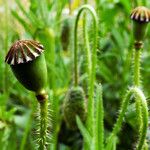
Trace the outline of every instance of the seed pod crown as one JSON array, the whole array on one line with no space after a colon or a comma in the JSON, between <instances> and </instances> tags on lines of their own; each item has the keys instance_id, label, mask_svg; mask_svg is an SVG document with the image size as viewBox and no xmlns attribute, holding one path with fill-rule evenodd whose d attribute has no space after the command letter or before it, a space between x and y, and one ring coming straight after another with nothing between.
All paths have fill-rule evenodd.
<instances>
[{"instance_id":1,"label":"seed pod crown","mask_svg":"<svg viewBox=\"0 0 150 150\"><path fill-rule=\"evenodd\" d=\"M10 64L12 70L14 74L18 80L23 86L29 90L33 91L36 93L37 97L44 97L40 95L42 90L43 92L45 88L47 83L47 70L45 58L43 52L44 51L43 46L39 43L35 41L31 40L21 40L16 42L11 46L11 47L6 57L5 62L8 62L6 63Z\"/></svg>"},{"instance_id":2,"label":"seed pod crown","mask_svg":"<svg viewBox=\"0 0 150 150\"><path fill-rule=\"evenodd\" d=\"M37 57L44 51L43 46L39 43L35 41L31 40L20 40L16 42L11 46L11 47L6 57L5 62L6 62L11 65L15 65L28 62L33 60Z\"/></svg>"},{"instance_id":3,"label":"seed pod crown","mask_svg":"<svg viewBox=\"0 0 150 150\"><path fill-rule=\"evenodd\" d=\"M138 49L142 48L142 46L143 42L141 45L141 43L144 39L145 36L148 23L149 21L150 23L150 10L147 8L143 6L139 6L137 7L132 11L130 16L133 21L133 32L135 43L135 48Z\"/></svg>"},{"instance_id":4,"label":"seed pod crown","mask_svg":"<svg viewBox=\"0 0 150 150\"><path fill-rule=\"evenodd\" d=\"M147 8L143 6L139 6L134 9L133 10L131 13L130 17L132 18L130 19L143 23L150 22L150 10Z\"/></svg>"}]
</instances>

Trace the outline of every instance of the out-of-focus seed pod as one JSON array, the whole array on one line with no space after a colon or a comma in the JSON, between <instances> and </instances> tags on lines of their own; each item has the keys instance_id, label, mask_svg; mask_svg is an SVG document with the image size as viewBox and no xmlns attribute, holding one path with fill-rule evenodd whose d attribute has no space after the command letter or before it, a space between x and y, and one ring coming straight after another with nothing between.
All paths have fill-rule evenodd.
<instances>
[{"instance_id":1,"label":"out-of-focus seed pod","mask_svg":"<svg viewBox=\"0 0 150 150\"><path fill-rule=\"evenodd\" d=\"M135 41L143 41L146 31L146 28L149 21L150 23L150 10L147 8L143 6L139 6L137 7L132 11L130 16L133 21L133 33ZM138 44L137 45L138 47Z\"/></svg>"},{"instance_id":2,"label":"out-of-focus seed pod","mask_svg":"<svg viewBox=\"0 0 150 150\"><path fill-rule=\"evenodd\" d=\"M70 23L71 25L71 20L70 19L72 18L66 18L63 23L62 27L61 36L61 41L63 50L66 51L68 50L68 48L70 41L70 33L71 27Z\"/></svg>"},{"instance_id":3,"label":"out-of-focus seed pod","mask_svg":"<svg viewBox=\"0 0 150 150\"><path fill-rule=\"evenodd\" d=\"M43 52L44 52L43 46L39 43L35 41L31 40L19 40L12 45L6 57L5 62L6 62L10 65L12 70L14 74L18 80L23 86L29 90L33 91L40 97L39 95L42 93L43 95L43 92L46 86L47 82L47 69L45 59Z\"/></svg>"},{"instance_id":4,"label":"out-of-focus seed pod","mask_svg":"<svg viewBox=\"0 0 150 150\"><path fill-rule=\"evenodd\" d=\"M85 95L83 89L80 87L72 87L67 94L66 98L64 102L63 112L64 114L64 118L67 125L69 129L74 130L78 129L76 122L76 115L78 115L82 121L83 123L86 119L86 112L87 112L86 108L86 104Z\"/></svg>"}]
</instances>

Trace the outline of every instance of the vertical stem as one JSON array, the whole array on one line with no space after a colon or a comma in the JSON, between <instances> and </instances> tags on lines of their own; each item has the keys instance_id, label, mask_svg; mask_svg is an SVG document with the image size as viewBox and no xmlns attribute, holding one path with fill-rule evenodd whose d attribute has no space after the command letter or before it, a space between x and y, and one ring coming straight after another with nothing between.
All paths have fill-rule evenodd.
<instances>
[{"instance_id":1,"label":"vertical stem","mask_svg":"<svg viewBox=\"0 0 150 150\"><path fill-rule=\"evenodd\" d=\"M91 61L91 56L89 42L87 30L86 23L87 23L86 20L86 14L84 14L83 27L83 36L85 45L86 59L86 70L88 74L88 79L89 79L91 72L92 63L91 65L92 62Z\"/></svg>"},{"instance_id":2,"label":"vertical stem","mask_svg":"<svg viewBox=\"0 0 150 150\"><path fill-rule=\"evenodd\" d=\"M93 131L94 117L94 98L93 100L94 94L94 85L95 79L96 65L97 53L96 55L97 43L97 35L98 25L97 16L95 11L91 6L87 5L83 5L79 10L75 21L74 34L74 74L75 86L77 86L78 82L78 72L77 65L78 67L78 62L77 51L78 53L77 46L77 29L78 23L80 16L83 11L84 10L88 10L91 15L92 15L93 21L94 32L93 43L93 47L92 56L90 61L92 61L92 65L89 78L89 94L88 107L88 111L87 126L89 131L91 132ZM87 38L86 36L85 38Z\"/></svg>"},{"instance_id":3,"label":"vertical stem","mask_svg":"<svg viewBox=\"0 0 150 150\"><path fill-rule=\"evenodd\" d=\"M90 74L90 79L89 77L90 82L89 91L89 95L88 110L89 116L87 122L87 123L90 128L89 127L89 131L91 127L93 128L94 123L92 119L94 119L94 88L95 78L96 70L97 54L97 39L98 23L97 17L95 14L93 25L95 29L94 31L94 35L93 40L94 38L93 44L93 48L92 55L91 60L92 58L92 66ZM92 126L91 123L91 122L93 122Z\"/></svg>"},{"instance_id":4,"label":"vertical stem","mask_svg":"<svg viewBox=\"0 0 150 150\"><path fill-rule=\"evenodd\" d=\"M40 130L39 145L39 150L45 150L46 149L47 139L47 127L48 113L48 100L46 99L39 103L40 105Z\"/></svg>"},{"instance_id":5,"label":"vertical stem","mask_svg":"<svg viewBox=\"0 0 150 150\"><path fill-rule=\"evenodd\" d=\"M78 64L77 53L78 53L77 44L77 39L78 41L77 34L77 29L79 17L77 16L75 23L74 32L74 85L77 86L78 84L78 67L77 69Z\"/></svg>"},{"instance_id":6,"label":"vertical stem","mask_svg":"<svg viewBox=\"0 0 150 150\"><path fill-rule=\"evenodd\" d=\"M97 86L96 97L96 112L95 127L94 139L95 145L95 150L103 150L104 148L104 126L103 122L104 116L103 101L102 94L102 88L101 84Z\"/></svg>"},{"instance_id":7,"label":"vertical stem","mask_svg":"<svg viewBox=\"0 0 150 150\"><path fill-rule=\"evenodd\" d=\"M135 86L139 87L140 85L140 58L141 50L134 50L134 86Z\"/></svg>"},{"instance_id":8,"label":"vertical stem","mask_svg":"<svg viewBox=\"0 0 150 150\"><path fill-rule=\"evenodd\" d=\"M140 101L142 113L141 121L142 123L140 127L141 127L139 132L140 132L138 145L137 146L137 150L141 150L146 146L146 142L145 138L146 140L146 136L148 125L148 108L145 96L143 92L138 88L134 88L133 91L135 95L136 99L138 99Z\"/></svg>"},{"instance_id":9,"label":"vertical stem","mask_svg":"<svg viewBox=\"0 0 150 150\"><path fill-rule=\"evenodd\" d=\"M140 63L141 49L136 49L135 47L134 54L134 74L133 72L134 76L134 81L133 85L136 87L139 87L140 85ZM136 106L137 118L137 122L139 126L139 130L141 130L143 122L142 121L142 115L141 102L137 97L135 102ZM140 131L139 132L140 134Z\"/></svg>"},{"instance_id":10,"label":"vertical stem","mask_svg":"<svg viewBox=\"0 0 150 150\"><path fill-rule=\"evenodd\" d=\"M101 0L95 0L96 6L96 11L98 15L98 21L100 18L100 10Z\"/></svg>"}]
</instances>

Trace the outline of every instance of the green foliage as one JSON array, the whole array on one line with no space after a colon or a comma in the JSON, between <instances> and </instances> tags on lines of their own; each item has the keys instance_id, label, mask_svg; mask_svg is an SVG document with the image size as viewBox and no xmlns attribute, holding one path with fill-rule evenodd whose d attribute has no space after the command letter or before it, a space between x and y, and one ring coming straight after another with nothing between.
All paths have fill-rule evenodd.
<instances>
[{"instance_id":1,"label":"green foliage","mask_svg":"<svg viewBox=\"0 0 150 150\"><path fill-rule=\"evenodd\" d=\"M79 115L70 119L75 119L79 130L71 131L67 126L64 120L63 111L63 106L65 99L65 94L72 85L74 76L73 57L73 42L74 36L73 31L75 14L76 10L72 10L72 15L68 14L68 0L31 0L23 1L17 0L9 2L3 0L0 4L0 13L1 19L0 30L1 34L0 37L1 41L0 48L0 96L0 149L5 150L10 149L14 150L19 149L23 150L27 149L32 150L36 149L36 142L37 122L34 112L37 112L37 102L32 93L28 91L15 79L8 66L4 62L5 56L11 44L18 39L32 39L40 41L45 46L45 55L48 72L48 85L47 89L49 97L49 103L48 107L51 120L51 124L48 123L47 131L49 136L47 139L48 145L46 145L47 149L54 150L58 149L63 150L93 149L96 150L124 150L136 148L140 150L149 146L150 132L149 127L147 130L148 122L147 100L149 107L149 95L150 91L149 84L150 64L149 41L150 35L149 28L144 41L144 47L138 60L141 58L137 71L141 70L140 79L140 89L131 84L135 74L129 70L134 66L133 62L134 56L132 52L134 40L132 33L132 25L129 18L130 12L132 8L140 4L150 7L150 2L147 0L134 1L126 0L95 0L96 6L92 0L87 2L96 8L98 19L97 44L93 44L94 36L93 20L88 12L79 20L77 33L78 39L78 67L77 65L79 82L84 90L87 101L90 99L90 81L94 80L93 76L89 81L89 76L92 71L90 70L92 63L89 59L92 55L92 61L95 56L91 50L95 46L97 54L97 58L95 62L96 66L95 75L95 81L93 81L93 92L92 101L94 105L88 108L93 112L93 117L89 117L89 126L83 122ZM62 50L63 44L61 34L63 23L66 18L70 24L70 31L66 30L67 34L63 33L69 43L67 52ZM128 95L122 102L121 98L131 85L134 86L128 89L134 92ZM75 1L71 1L72 8L77 7ZM88 127L93 128L92 133ZM119 122L114 127L115 121ZM102 87L98 84L102 82ZM143 91L147 98L143 95Z\"/></svg>"}]
</instances>

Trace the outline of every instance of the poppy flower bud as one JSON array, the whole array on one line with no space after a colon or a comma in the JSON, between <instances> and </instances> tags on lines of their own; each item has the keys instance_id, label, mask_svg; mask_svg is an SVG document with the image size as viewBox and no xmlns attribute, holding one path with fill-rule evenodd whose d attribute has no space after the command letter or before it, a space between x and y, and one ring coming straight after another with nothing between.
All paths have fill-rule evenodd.
<instances>
[{"instance_id":1,"label":"poppy flower bud","mask_svg":"<svg viewBox=\"0 0 150 150\"><path fill-rule=\"evenodd\" d=\"M83 122L86 120L86 106L85 95L83 89L80 87L75 87L71 88L66 97L65 102L64 100L64 105L63 109L64 117L66 123L69 129L74 130L76 130L78 128L76 122L76 115L78 115Z\"/></svg>"},{"instance_id":2,"label":"poppy flower bud","mask_svg":"<svg viewBox=\"0 0 150 150\"><path fill-rule=\"evenodd\" d=\"M137 7L132 11L130 16L133 21L133 33L135 41L138 41L139 42L144 40L144 37L146 32L146 28L148 24L149 21L150 23L150 10L147 8L143 6L139 6ZM139 46L141 44L135 44Z\"/></svg>"},{"instance_id":3,"label":"poppy flower bud","mask_svg":"<svg viewBox=\"0 0 150 150\"><path fill-rule=\"evenodd\" d=\"M70 38L71 26L71 20L72 22L71 18L66 18L63 23L61 34L61 41L63 50L66 51L68 50L69 43L70 41L69 42Z\"/></svg>"},{"instance_id":4,"label":"poppy flower bud","mask_svg":"<svg viewBox=\"0 0 150 150\"><path fill-rule=\"evenodd\" d=\"M6 57L5 62L9 64L14 74L18 80L23 86L29 90L34 91L38 97L42 90L45 89L47 81L47 70L45 58L43 53L44 51L43 46L39 43L35 41L31 40L19 40L12 45Z\"/></svg>"}]
</instances>

